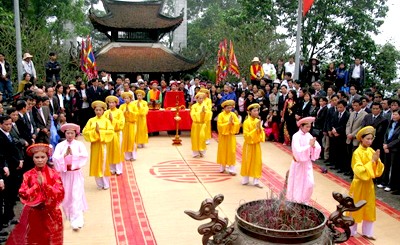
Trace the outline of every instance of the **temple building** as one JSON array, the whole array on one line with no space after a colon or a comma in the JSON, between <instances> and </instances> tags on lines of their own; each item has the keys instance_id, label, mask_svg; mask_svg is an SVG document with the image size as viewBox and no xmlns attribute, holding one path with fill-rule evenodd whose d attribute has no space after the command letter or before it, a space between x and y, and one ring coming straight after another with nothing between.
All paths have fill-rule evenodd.
<instances>
[{"instance_id":1,"label":"temple building","mask_svg":"<svg viewBox=\"0 0 400 245\"><path fill-rule=\"evenodd\" d=\"M194 73L204 62L204 56L196 60L189 59L182 56L163 45L160 41L165 35L173 31L181 25L184 19L183 13L176 17L172 17L166 16L161 13L163 7L164 1L129 2L108 0L102 0L105 9L107 14L101 17L94 14L92 8L89 13L89 17L94 27L99 31L103 33L110 39L109 43L96 53L96 59L98 70L104 70L114 75L121 74L125 74L129 77L136 75L142 75L150 80L155 79L159 80L162 77L168 79L172 77L177 79L186 74Z\"/></svg>"}]
</instances>

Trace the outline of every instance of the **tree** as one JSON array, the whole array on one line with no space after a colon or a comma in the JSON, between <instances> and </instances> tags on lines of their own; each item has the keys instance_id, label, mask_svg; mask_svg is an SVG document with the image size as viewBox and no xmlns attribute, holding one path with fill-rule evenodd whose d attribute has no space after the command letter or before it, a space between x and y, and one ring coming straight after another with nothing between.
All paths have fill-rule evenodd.
<instances>
[{"instance_id":1,"label":"tree","mask_svg":"<svg viewBox=\"0 0 400 245\"><path fill-rule=\"evenodd\" d=\"M387 5L387 0L343 0L339 2L336 0L319 0L314 2L312 7L303 20L302 37L302 53L307 58L316 57L336 59L341 59L348 63L356 57L360 57L367 61L371 61L371 54L375 53L376 49L375 44L371 37L371 33L378 34L378 29L383 23L388 9ZM239 0L246 10L247 15L255 20L261 20L275 27L280 26L284 27L286 31L285 35L289 38L293 38L296 34L296 25L297 7L298 1L276 0Z\"/></svg>"},{"instance_id":2,"label":"tree","mask_svg":"<svg viewBox=\"0 0 400 245\"><path fill-rule=\"evenodd\" d=\"M240 5L236 4L222 11L220 4L213 4L204 12L202 17L195 20L188 25L188 49L183 52L187 57L194 57L199 52L198 48L202 45L207 59L201 70L210 70L215 72L216 68L217 57L219 42L225 38L234 42L236 54L240 68L241 75L246 78L249 73L249 68L252 58L257 56L264 60L266 56L271 56L277 58L286 53L288 48L281 36L277 35L274 28L262 22L257 22L249 21ZM208 72L201 72L205 74Z\"/></svg>"},{"instance_id":3,"label":"tree","mask_svg":"<svg viewBox=\"0 0 400 245\"><path fill-rule=\"evenodd\" d=\"M20 0L21 21L22 53L29 52L34 56L33 60L36 68L40 84L44 77L44 64L48 59L48 55L50 51L55 51L62 66L62 81L67 82L72 80L74 76L81 73L76 66L76 61L70 55L72 49L70 44L65 41L69 38L75 38L80 35L89 33L89 27L84 24L86 19L85 10L89 6L85 6L83 0L60 0L56 1L50 0ZM0 50L5 53L8 60L16 72L15 28L14 27L13 1L5 0L0 0L0 8L0 35L2 38L0 45ZM17 74L15 71L13 75L13 80L21 80L21 78L16 78ZM74 28L67 30L67 25L72 25Z\"/></svg>"},{"instance_id":4,"label":"tree","mask_svg":"<svg viewBox=\"0 0 400 245\"><path fill-rule=\"evenodd\" d=\"M380 81L384 87L389 90L393 89L392 83L398 76L397 72L400 59L400 51L396 49L394 45L390 43L387 43L382 46L379 46L378 51L373 63L374 65L372 70L375 75L375 80Z\"/></svg>"}]
</instances>

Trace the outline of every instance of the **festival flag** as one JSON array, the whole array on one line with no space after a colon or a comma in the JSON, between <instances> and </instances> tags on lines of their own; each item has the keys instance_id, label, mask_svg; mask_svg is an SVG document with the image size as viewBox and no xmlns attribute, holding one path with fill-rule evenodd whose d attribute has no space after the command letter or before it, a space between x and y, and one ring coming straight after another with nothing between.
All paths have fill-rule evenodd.
<instances>
[{"instance_id":1,"label":"festival flag","mask_svg":"<svg viewBox=\"0 0 400 245\"><path fill-rule=\"evenodd\" d=\"M87 58L86 49L85 41L83 38L82 41L80 54L81 64L80 62L82 72L86 73L87 71L87 60L86 62Z\"/></svg>"},{"instance_id":2,"label":"festival flag","mask_svg":"<svg viewBox=\"0 0 400 245\"><path fill-rule=\"evenodd\" d=\"M303 2L303 17L305 16L313 4L314 2L314 0L302 0Z\"/></svg>"},{"instance_id":3,"label":"festival flag","mask_svg":"<svg viewBox=\"0 0 400 245\"><path fill-rule=\"evenodd\" d=\"M240 74L239 67L234 50L233 42L230 39L230 44L229 61L229 67L228 69L230 73L238 78L240 78Z\"/></svg>"},{"instance_id":4,"label":"festival flag","mask_svg":"<svg viewBox=\"0 0 400 245\"><path fill-rule=\"evenodd\" d=\"M218 84L226 78L227 74L227 61L226 57L227 53L227 41L225 38L224 41L221 41L219 46L218 57L217 72L216 83Z\"/></svg>"},{"instance_id":5,"label":"festival flag","mask_svg":"<svg viewBox=\"0 0 400 245\"><path fill-rule=\"evenodd\" d=\"M88 70L87 74L89 79L92 79L97 77L98 76L97 71L97 66L94 54L90 37L88 35L86 43L86 55L87 53L86 59L86 63Z\"/></svg>"}]
</instances>

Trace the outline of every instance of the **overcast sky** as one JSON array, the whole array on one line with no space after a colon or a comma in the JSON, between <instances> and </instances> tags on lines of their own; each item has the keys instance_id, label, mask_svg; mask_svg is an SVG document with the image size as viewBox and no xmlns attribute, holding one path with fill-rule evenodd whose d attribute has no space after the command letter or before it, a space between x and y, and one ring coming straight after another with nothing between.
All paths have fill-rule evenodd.
<instances>
[{"instance_id":1,"label":"overcast sky","mask_svg":"<svg viewBox=\"0 0 400 245\"><path fill-rule=\"evenodd\" d=\"M399 30L400 18L399 12L400 8L400 0L388 0L389 12L388 10L387 16L384 23L380 28L381 33L378 35L374 37L375 41L379 44L384 44L388 41L389 41L396 46L399 51L400 49L400 31L397 30Z\"/></svg>"}]
</instances>

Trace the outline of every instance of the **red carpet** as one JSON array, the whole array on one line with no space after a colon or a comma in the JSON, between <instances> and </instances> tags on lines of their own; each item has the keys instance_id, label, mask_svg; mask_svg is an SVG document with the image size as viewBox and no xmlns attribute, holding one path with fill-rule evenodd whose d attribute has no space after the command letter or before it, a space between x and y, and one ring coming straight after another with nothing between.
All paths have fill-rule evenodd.
<instances>
[{"instance_id":1,"label":"red carpet","mask_svg":"<svg viewBox=\"0 0 400 245\"><path fill-rule=\"evenodd\" d=\"M111 182L111 193L112 210L114 223L114 227L117 244L148 245L153 245L157 244L146 214L139 188L138 188L134 171L131 163L124 163L124 173L120 176L114 176L110 178Z\"/></svg>"}]
</instances>

